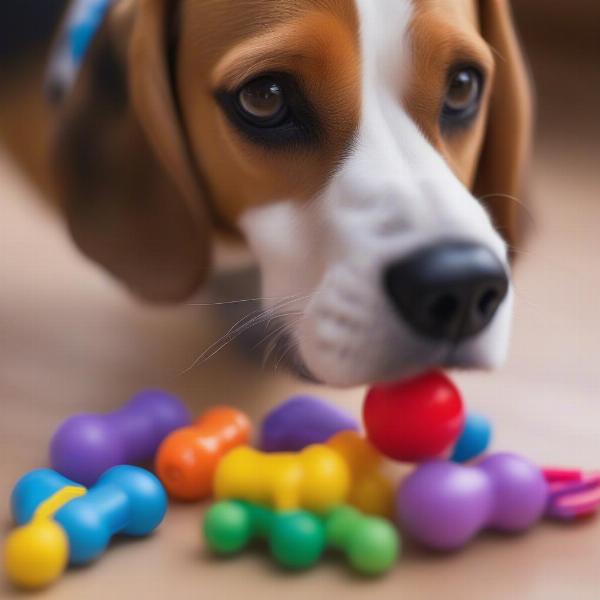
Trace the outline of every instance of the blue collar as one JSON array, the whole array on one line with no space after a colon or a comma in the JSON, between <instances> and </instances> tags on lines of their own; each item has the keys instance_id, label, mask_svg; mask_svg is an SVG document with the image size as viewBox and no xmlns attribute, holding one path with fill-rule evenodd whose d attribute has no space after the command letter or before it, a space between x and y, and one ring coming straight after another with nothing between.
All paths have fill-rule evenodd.
<instances>
[{"instance_id":1,"label":"blue collar","mask_svg":"<svg viewBox=\"0 0 600 600\"><path fill-rule=\"evenodd\" d=\"M96 34L100 28L110 7L116 0L72 0L71 6L68 10L62 25L49 63L46 81L46 88L52 101L59 102L68 94L77 79L83 61Z\"/></svg>"}]
</instances>

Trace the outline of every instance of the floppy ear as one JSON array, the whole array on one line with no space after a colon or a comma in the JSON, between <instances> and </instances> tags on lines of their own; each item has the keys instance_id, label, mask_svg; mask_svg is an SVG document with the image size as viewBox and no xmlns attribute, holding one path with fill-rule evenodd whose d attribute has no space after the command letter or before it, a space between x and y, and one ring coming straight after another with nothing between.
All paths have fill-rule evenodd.
<instances>
[{"instance_id":1,"label":"floppy ear","mask_svg":"<svg viewBox=\"0 0 600 600\"><path fill-rule=\"evenodd\" d=\"M180 300L191 294L204 279L209 269L210 237L207 208L190 160L178 113L170 72L170 0L125 0L115 5L93 43L75 88L68 99L60 119L55 151L58 190L73 237L83 252L109 270L139 296L155 301Z\"/></svg>"},{"instance_id":2,"label":"floppy ear","mask_svg":"<svg viewBox=\"0 0 600 600\"><path fill-rule=\"evenodd\" d=\"M530 156L532 135L532 97L528 75L513 23L509 0L480 0L480 17L482 33L494 53L496 60L496 70L486 135L474 190L490 209L497 228L511 246L517 245L523 232L522 205L526 172Z\"/></svg>"}]
</instances>

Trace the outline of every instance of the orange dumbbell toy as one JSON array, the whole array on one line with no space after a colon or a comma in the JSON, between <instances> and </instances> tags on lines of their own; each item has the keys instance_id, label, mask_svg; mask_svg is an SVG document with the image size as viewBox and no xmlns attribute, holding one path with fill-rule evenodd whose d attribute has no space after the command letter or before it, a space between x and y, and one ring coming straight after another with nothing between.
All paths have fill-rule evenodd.
<instances>
[{"instance_id":1,"label":"orange dumbbell toy","mask_svg":"<svg viewBox=\"0 0 600 600\"><path fill-rule=\"evenodd\" d=\"M159 448L156 458L156 473L171 496L180 500L192 501L205 499L212 494L214 474L218 464L223 456L235 447L250 443L251 425L248 416L242 412L228 407L217 407L205 413L191 426L176 431L166 438Z\"/></svg>"}]
</instances>

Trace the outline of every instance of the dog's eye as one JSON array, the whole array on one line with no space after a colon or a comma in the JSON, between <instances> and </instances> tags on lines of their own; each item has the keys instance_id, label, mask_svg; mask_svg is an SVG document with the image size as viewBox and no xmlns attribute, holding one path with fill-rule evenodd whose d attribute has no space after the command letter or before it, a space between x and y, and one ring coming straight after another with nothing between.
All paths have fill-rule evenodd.
<instances>
[{"instance_id":1,"label":"dog's eye","mask_svg":"<svg viewBox=\"0 0 600 600\"><path fill-rule=\"evenodd\" d=\"M271 149L286 150L318 144L321 138L321 130L319 118L298 80L291 73L283 73L264 74L249 81L236 90L219 90L215 92L215 97L232 125L251 142Z\"/></svg>"},{"instance_id":2,"label":"dog's eye","mask_svg":"<svg viewBox=\"0 0 600 600\"><path fill-rule=\"evenodd\" d=\"M281 124L287 116L287 105L283 85L276 80L265 77L254 80L247 84L239 91L237 99L240 114L252 124L261 127L273 127Z\"/></svg>"},{"instance_id":3,"label":"dog's eye","mask_svg":"<svg viewBox=\"0 0 600 600\"><path fill-rule=\"evenodd\" d=\"M455 69L450 76L441 116L442 126L445 128L450 128L468 124L478 114L483 88L483 76L480 71L473 67Z\"/></svg>"}]
</instances>

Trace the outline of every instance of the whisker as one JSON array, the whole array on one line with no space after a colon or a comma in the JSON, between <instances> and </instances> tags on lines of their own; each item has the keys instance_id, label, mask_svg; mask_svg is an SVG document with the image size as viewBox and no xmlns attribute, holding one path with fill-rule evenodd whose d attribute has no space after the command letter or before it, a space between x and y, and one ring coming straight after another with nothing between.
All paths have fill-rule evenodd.
<instances>
[{"instance_id":1,"label":"whisker","mask_svg":"<svg viewBox=\"0 0 600 600\"><path fill-rule=\"evenodd\" d=\"M277 310L290 305L295 303L293 302L301 302L309 300L318 294L318 292L314 292L309 294L302 296L297 297L291 301L287 302L283 305L281 304L273 308ZM266 329L270 328L270 319L267 323Z\"/></svg>"},{"instance_id":2,"label":"whisker","mask_svg":"<svg viewBox=\"0 0 600 600\"><path fill-rule=\"evenodd\" d=\"M496 48L493 46L491 45L489 46L493 54L499 58L502 62L506 63L507 61L506 57Z\"/></svg>"},{"instance_id":3,"label":"whisker","mask_svg":"<svg viewBox=\"0 0 600 600\"><path fill-rule=\"evenodd\" d=\"M293 295L288 295L290 296L261 297L240 299L236 300L227 301L223 301L204 303L186 303L187 306L198 307L210 307L240 304L254 302L261 302L279 300L284 300L296 297Z\"/></svg>"},{"instance_id":4,"label":"whisker","mask_svg":"<svg viewBox=\"0 0 600 600\"><path fill-rule=\"evenodd\" d=\"M182 371L179 375L185 375L198 366L204 363L215 355L250 328L258 324L266 318L266 314L260 314L248 321L246 316L243 320L246 320L246 323L242 323L236 330L230 329L229 332L212 344L195 359L190 366Z\"/></svg>"},{"instance_id":5,"label":"whisker","mask_svg":"<svg viewBox=\"0 0 600 600\"><path fill-rule=\"evenodd\" d=\"M304 298L300 296L287 296L292 299L288 301L281 301L270 307L257 309L249 313L236 322L215 344L216 344L234 331L237 326L244 326L244 321L248 320L255 315L267 315L287 306L297 301L300 301Z\"/></svg>"},{"instance_id":6,"label":"whisker","mask_svg":"<svg viewBox=\"0 0 600 600\"><path fill-rule=\"evenodd\" d=\"M289 327L292 323L284 323L283 325L279 326L273 330L269 332L251 348L253 350L257 349L261 345L266 342L270 339L277 336L281 331ZM299 311L295 314L301 315L303 312Z\"/></svg>"},{"instance_id":7,"label":"whisker","mask_svg":"<svg viewBox=\"0 0 600 600\"><path fill-rule=\"evenodd\" d=\"M272 319L293 315L297 313L297 311L289 313L277 314L277 311L297 301L301 301L305 298L309 298L311 295L304 297L294 297L290 300L283 301L276 304L272 307L262 310L254 311L242 318L231 327L226 334L213 343L196 358L189 367L183 370L179 375L185 375L199 365L205 362L214 356L230 343L236 339L251 328L267 321L270 323Z\"/></svg>"},{"instance_id":8,"label":"whisker","mask_svg":"<svg viewBox=\"0 0 600 600\"><path fill-rule=\"evenodd\" d=\"M480 201L484 202L487 200L494 198L503 198L508 199L514 202L522 208L526 214L528 218L532 224L537 224L536 218L534 214L529 205L522 200L515 196L509 194L501 193L492 193L479 197Z\"/></svg>"},{"instance_id":9,"label":"whisker","mask_svg":"<svg viewBox=\"0 0 600 600\"><path fill-rule=\"evenodd\" d=\"M234 340L237 335L236 328L241 329L240 334L243 333L245 325L254 318L258 318L262 315L264 316L270 309L259 309L250 312L250 313L244 316L232 325L226 333L206 348L192 363L189 367L181 372L180 375L186 374L198 365L203 360L204 356L221 343L232 335Z\"/></svg>"},{"instance_id":10,"label":"whisker","mask_svg":"<svg viewBox=\"0 0 600 600\"><path fill-rule=\"evenodd\" d=\"M277 373L280 366L285 359L293 350L297 352L300 346L301 341L304 337L302 333L298 331L297 326L295 334L296 335L290 336L289 335L287 349L279 346L275 349L280 349L280 355L274 366L274 372ZM304 314L298 318L294 324L296 327L302 320L306 319Z\"/></svg>"},{"instance_id":11,"label":"whisker","mask_svg":"<svg viewBox=\"0 0 600 600\"><path fill-rule=\"evenodd\" d=\"M277 350L281 349L281 341L289 337L288 334L291 333L303 317L302 316L287 324L278 331L279 335L270 340L262 361L263 368L272 362L272 357Z\"/></svg>"},{"instance_id":12,"label":"whisker","mask_svg":"<svg viewBox=\"0 0 600 600\"><path fill-rule=\"evenodd\" d=\"M196 366L198 366L205 363L212 358L221 351L243 333L257 324L261 322L259 321L255 322L251 322L245 325L243 329L237 332L228 339L223 341L222 344L207 356L202 358L198 359ZM296 311L291 313L285 313L279 314L272 318L281 318L296 314ZM184 373L190 370L188 368ZM263 319L266 315L262 315Z\"/></svg>"},{"instance_id":13,"label":"whisker","mask_svg":"<svg viewBox=\"0 0 600 600\"><path fill-rule=\"evenodd\" d=\"M298 342L293 338L290 338L290 340L286 349L282 351L281 355L276 363L274 368L274 372L277 373L279 369L285 358L289 355L291 351L297 349Z\"/></svg>"}]
</instances>

